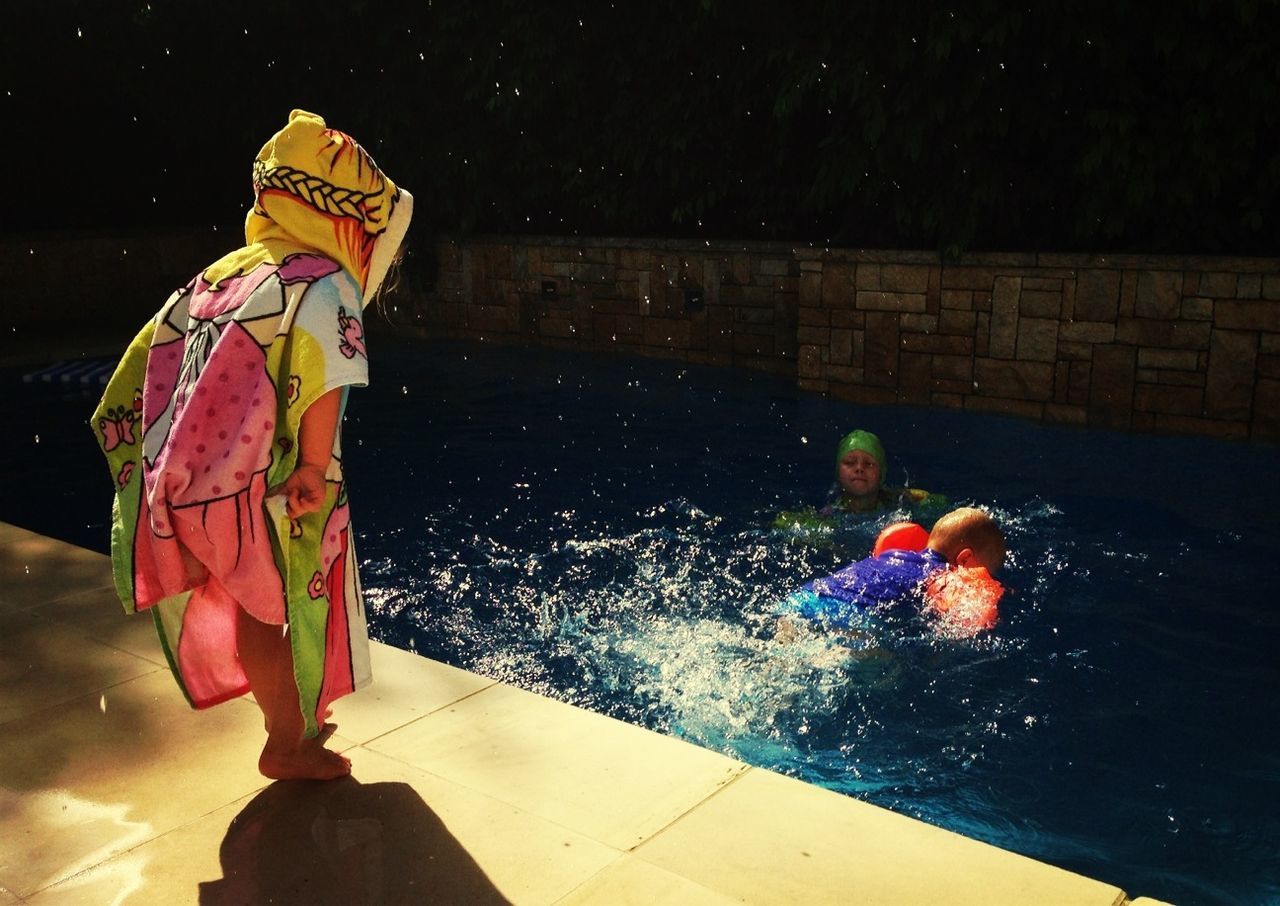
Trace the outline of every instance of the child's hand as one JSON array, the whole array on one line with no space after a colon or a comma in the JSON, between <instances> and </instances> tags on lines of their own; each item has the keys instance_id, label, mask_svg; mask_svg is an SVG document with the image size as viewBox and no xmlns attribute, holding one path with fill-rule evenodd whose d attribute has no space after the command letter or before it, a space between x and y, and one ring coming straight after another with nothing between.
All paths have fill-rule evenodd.
<instances>
[{"instance_id":1,"label":"child's hand","mask_svg":"<svg viewBox=\"0 0 1280 906\"><path fill-rule=\"evenodd\" d=\"M793 643L812 634L811 630L807 625L803 625L797 620L784 614L776 620L774 640L780 643L787 644Z\"/></svg>"},{"instance_id":2,"label":"child's hand","mask_svg":"<svg viewBox=\"0 0 1280 906\"><path fill-rule=\"evenodd\" d=\"M285 495L288 516L292 519L297 519L303 514L319 510L325 500L325 471L320 466L300 464L284 482L268 493Z\"/></svg>"}]
</instances>

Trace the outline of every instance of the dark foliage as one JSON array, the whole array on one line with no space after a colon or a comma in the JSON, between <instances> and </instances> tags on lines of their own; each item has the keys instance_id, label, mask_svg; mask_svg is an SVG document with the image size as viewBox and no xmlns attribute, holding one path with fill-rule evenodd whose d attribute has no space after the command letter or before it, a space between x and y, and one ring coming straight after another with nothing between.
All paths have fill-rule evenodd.
<instances>
[{"instance_id":1,"label":"dark foliage","mask_svg":"<svg viewBox=\"0 0 1280 906\"><path fill-rule=\"evenodd\" d=\"M526 3L513 0L309 3L237 0L200 4L177 0L55 0L19 8L4 39L7 119L20 133L6 143L19 179L6 195L6 229L143 224L162 220L232 224L247 203L249 159L293 105L313 109L365 141L388 170L417 193L431 230L788 239L882 247L1277 253L1280 209L1280 1L1006 4L983 0L952 10L921 0L861 5L840 0ZM51 169L58 189L56 205L44 174Z\"/></svg>"}]
</instances>

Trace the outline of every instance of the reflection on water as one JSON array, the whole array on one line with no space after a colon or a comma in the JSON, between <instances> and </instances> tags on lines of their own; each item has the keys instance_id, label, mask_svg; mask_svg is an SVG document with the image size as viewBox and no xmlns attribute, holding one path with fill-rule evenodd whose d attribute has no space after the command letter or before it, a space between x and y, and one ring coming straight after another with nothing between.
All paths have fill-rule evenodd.
<instances>
[{"instance_id":1,"label":"reflection on water","mask_svg":"<svg viewBox=\"0 0 1280 906\"><path fill-rule=\"evenodd\" d=\"M365 581L375 622L424 653L452 659L478 672L699 743L735 757L851 792L892 789L887 774L914 786L940 771L968 768L984 756L990 737L1032 733L1042 717L1032 712L1029 694L983 693L979 681L1021 657L1026 642L1010 633L960 640L942 639L926 621L907 613L871 614L839 636L814 631L784 644L774 639L771 615L776 603L801 581L828 571L841 560L835 548L813 548L766 529L710 516L687 501L671 501L639 514L639 528L622 536L578 537L573 518L530 534L539 548L521 550L477 533L460 551L431 547L367 565ZM912 713L914 736L937 738L936 751L900 766L900 712ZM866 550L879 527L902 513L850 524L836 534L836 547ZM1038 521L1052 518L1052 509L1041 507L1024 516L1000 514L1014 543ZM1053 571L1036 571L1042 583Z\"/></svg>"},{"instance_id":2,"label":"reflection on water","mask_svg":"<svg viewBox=\"0 0 1280 906\"><path fill-rule=\"evenodd\" d=\"M1271 599L1280 531L1275 449L1209 440L1081 431L947 410L858 406L797 393L784 379L656 361L620 361L548 351L381 344L369 390L353 395L345 431L353 511L374 633L384 641L716 749L1144 894L1176 902L1263 902L1280 898L1280 767L1272 728L1280 724L1280 672L1274 652L1280 614ZM830 486L835 442L855 425L875 429L889 448L888 478L993 508L1009 534L1008 592L996 630L971 640L941 639L916 619L869 617L848 640L815 635L786 646L773 642L767 618L776 600L798 585L864 555L887 516L851 525L811 546L766 529L777 511L822 501ZM84 400L24 406L40 442L10 445L0 470L9 480L0 504L14 521L76 542L103 543L110 491L83 426Z\"/></svg>"},{"instance_id":3,"label":"reflection on water","mask_svg":"<svg viewBox=\"0 0 1280 906\"><path fill-rule=\"evenodd\" d=\"M404 397L381 406L366 394L349 423L354 474L378 475L378 487L352 479L374 633L394 644L727 753L1148 895L1179 901L1259 900L1280 894L1280 868L1260 854L1280 837L1280 792L1263 729L1280 719L1269 639L1279 612L1256 604L1280 530L1263 514L1280 511L1266 451L1204 440L1079 432L952 412L857 407L798 394L771 378L649 362L620 363L539 353L467 349L462 359L400 361L391 385L410 387L415 431L403 432ZM1009 536L1008 593L997 629L969 640L944 639L912 615L871 615L847 638L813 634L787 645L773 641L769 616L776 601L797 585L864 555L889 513L808 545L767 528L777 510L820 501L829 488L834 440L859 423L876 428L890 448L890 480L906 480L994 510ZM1185 463L1212 459L1215 485L1198 485L1195 507L1180 493Z\"/></svg>"}]
</instances>

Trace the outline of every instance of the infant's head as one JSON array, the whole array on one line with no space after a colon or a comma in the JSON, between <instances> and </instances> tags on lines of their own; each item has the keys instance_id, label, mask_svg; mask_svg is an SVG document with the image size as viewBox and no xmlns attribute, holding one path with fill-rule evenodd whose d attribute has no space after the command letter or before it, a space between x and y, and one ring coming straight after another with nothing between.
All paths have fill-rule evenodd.
<instances>
[{"instance_id":1,"label":"infant's head","mask_svg":"<svg viewBox=\"0 0 1280 906\"><path fill-rule=\"evenodd\" d=\"M1006 549L1003 534L994 519L984 511L975 508L963 507L947 513L938 520L930 533L928 547L945 557L949 564L970 567L984 567L994 576L1003 565Z\"/></svg>"}]
</instances>

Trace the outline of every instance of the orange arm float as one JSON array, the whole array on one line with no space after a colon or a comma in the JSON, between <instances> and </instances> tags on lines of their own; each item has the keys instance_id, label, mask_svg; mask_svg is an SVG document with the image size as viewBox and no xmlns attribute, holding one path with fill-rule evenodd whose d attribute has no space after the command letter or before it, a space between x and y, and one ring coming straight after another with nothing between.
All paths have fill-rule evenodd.
<instances>
[{"instance_id":1,"label":"orange arm float","mask_svg":"<svg viewBox=\"0 0 1280 906\"><path fill-rule=\"evenodd\" d=\"M926 584L925 593L930 607L950 627L962 635L971 635L980 630L993 628L998 618L998 603L1004 592L1002 584L992 576L985 567L968 568L948 568L931 577Z\"/></svg>"},{"instance_id":2,"label":"orange arm float","mask_svg":"<svg viewBox=\"0 0 1280 906\"><path fill-rule=\"evenodd\" d=\"M888 525L884 528L877 538L872 551L872 556L877 557L887 550L899 550L922 551L926 548L928 542L929 534L922 526L912 522L899 522Z\"/></svg>"},{"instance_id":3,"label":"orange arm float","mask_svg":"<svg viewBox=\"0 0 1280 906\"><path fill-rule=\"evenodd\" d=\"M925 585L925 594L929 606L952 630L961 635L971 635L980 630L994 627L998 617L998 603L1004 592L1002 584L992 576L985 567L950 567L932 576ZM877 557L887 550L904 550L921 551L927 547L929 532L914 522L899 522L886 526L877 538L871 555Z\"/></svg>"}]
</instances>

